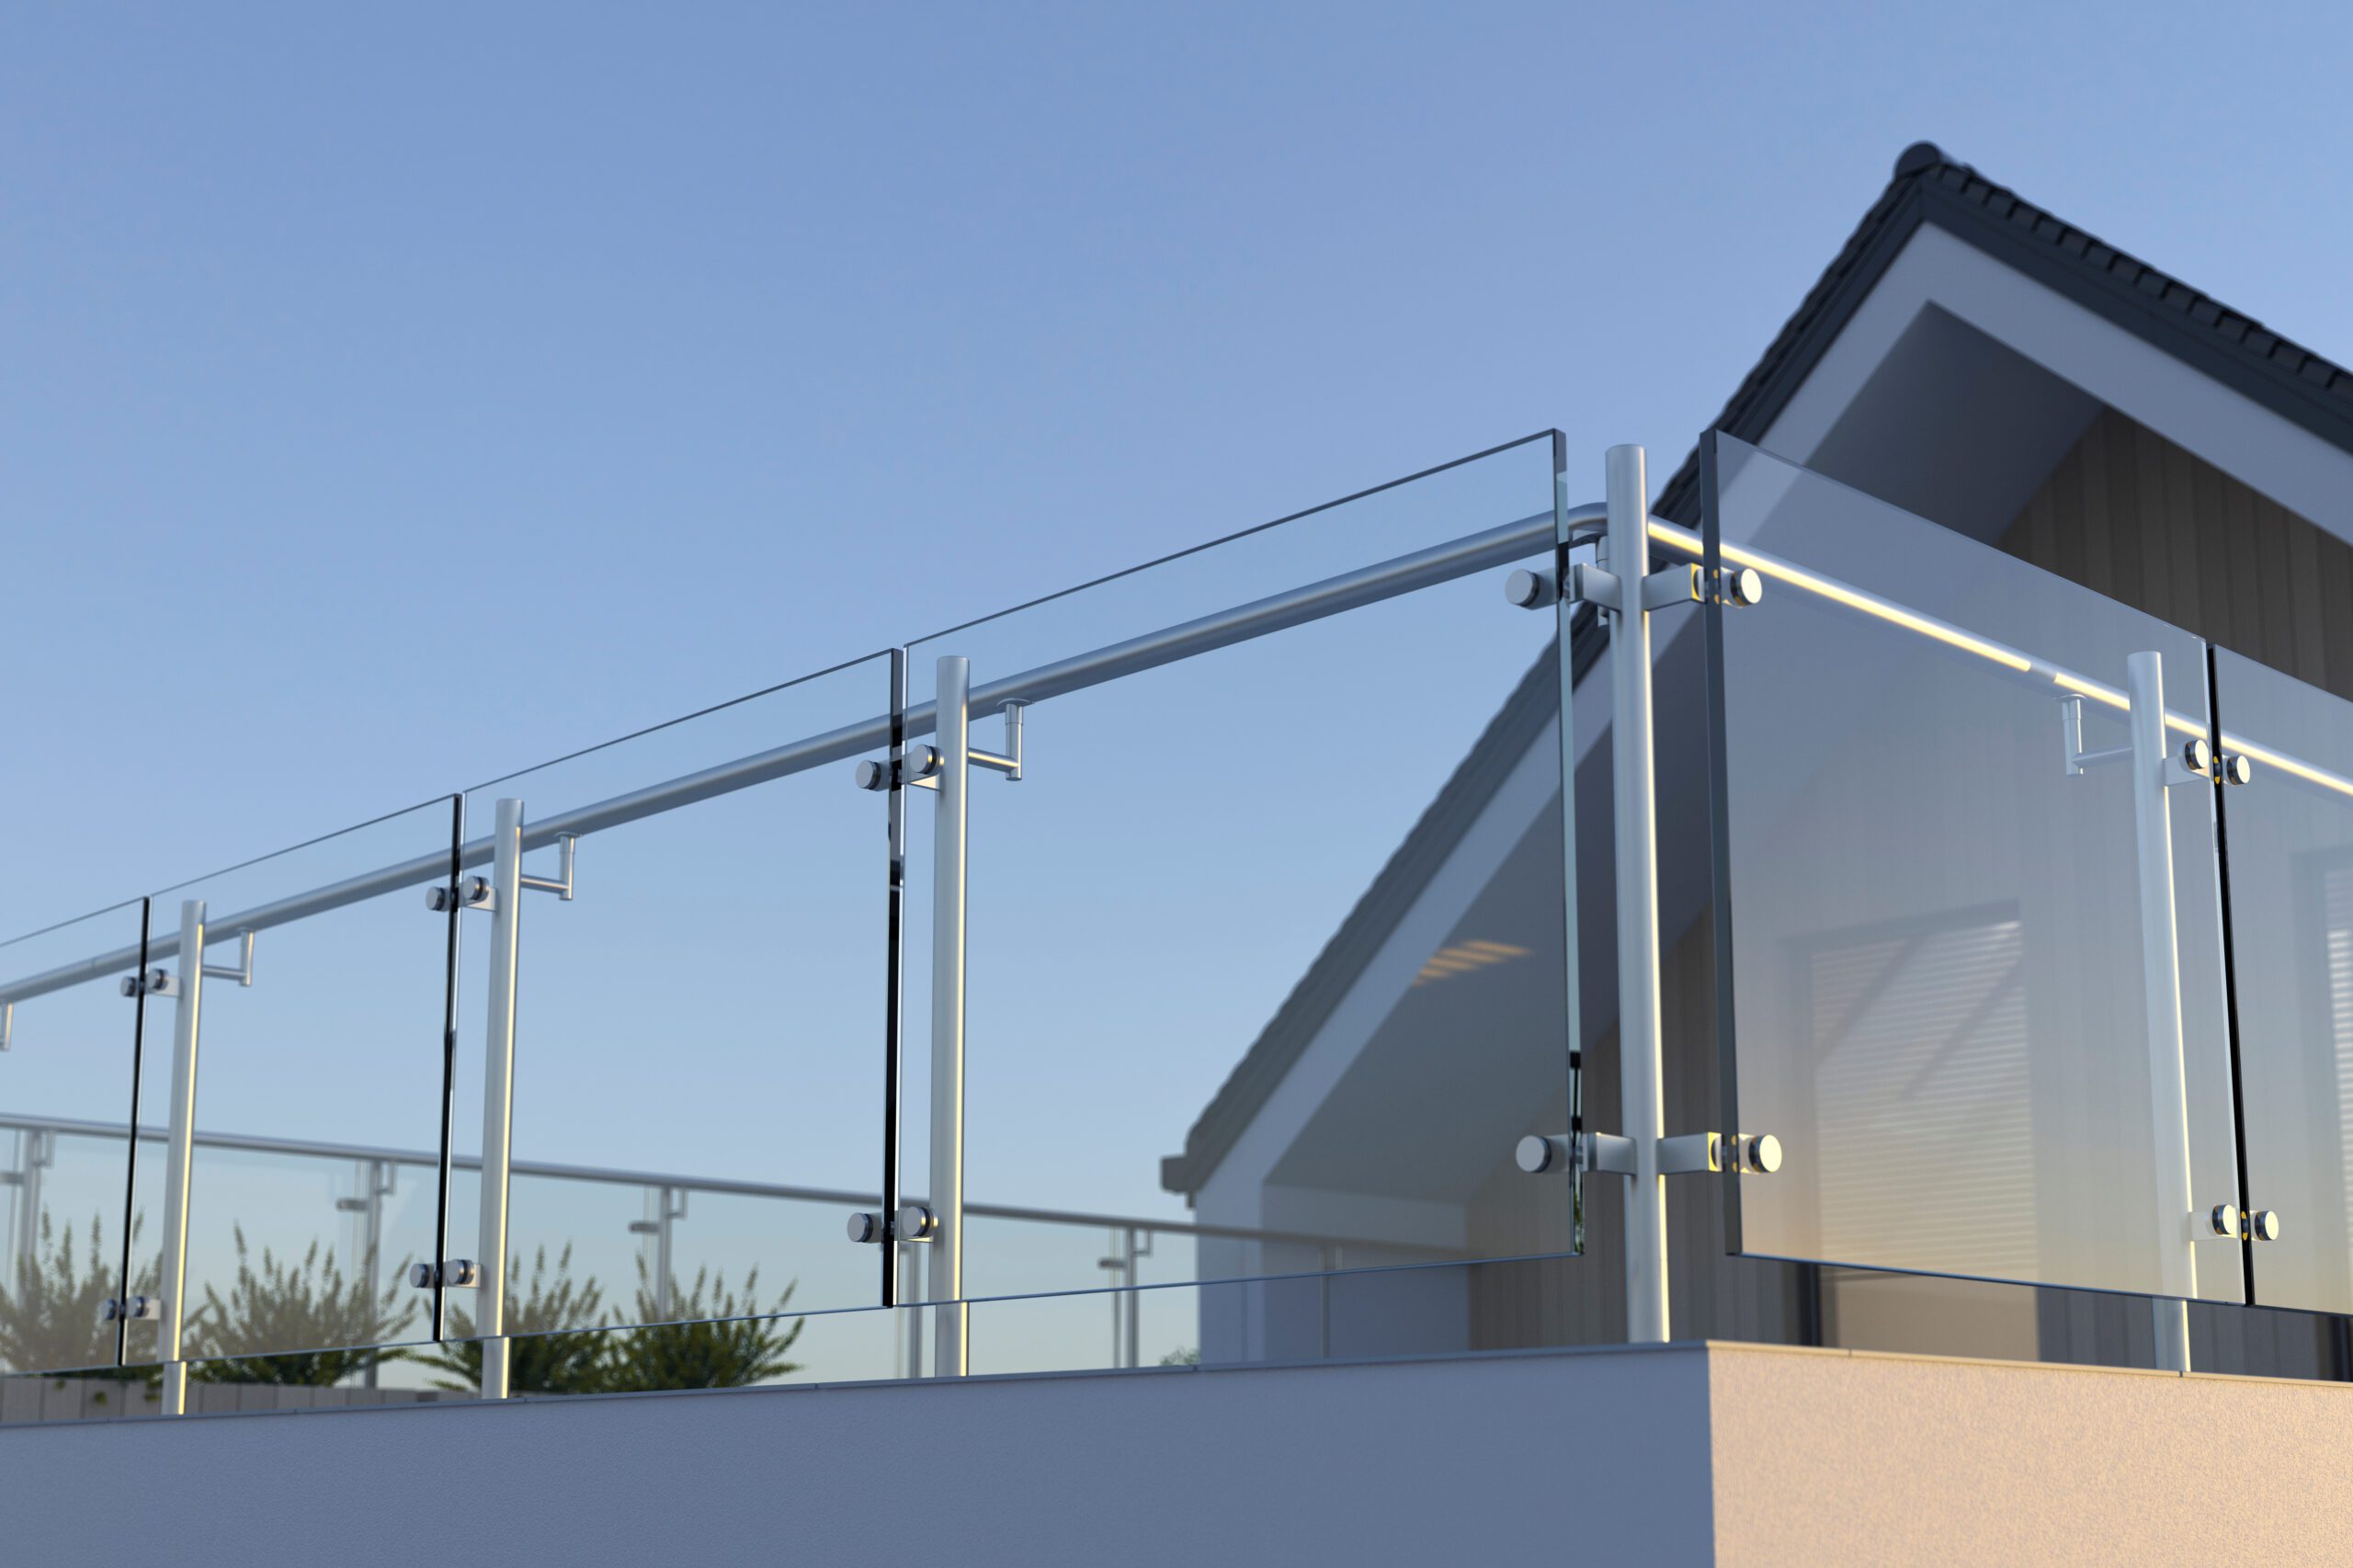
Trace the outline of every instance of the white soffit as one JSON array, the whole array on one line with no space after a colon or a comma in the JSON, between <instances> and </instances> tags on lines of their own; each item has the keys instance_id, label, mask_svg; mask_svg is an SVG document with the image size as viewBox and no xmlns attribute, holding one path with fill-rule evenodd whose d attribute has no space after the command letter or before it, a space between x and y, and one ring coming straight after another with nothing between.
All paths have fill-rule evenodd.
<instances>
[{"instance_id":1,"label":"white soffit","mask_svg":"<svg viewBox=\"0 0 2353 1568\"><path fill-rule=\"evenodd\" d=\"M1806 463L1909 326L1927 308L1937 307L2347 542L2353 542L2353 457L1928 222L1919 226L1757 444L1793 461Z\"/></svg>"}]
</instances>

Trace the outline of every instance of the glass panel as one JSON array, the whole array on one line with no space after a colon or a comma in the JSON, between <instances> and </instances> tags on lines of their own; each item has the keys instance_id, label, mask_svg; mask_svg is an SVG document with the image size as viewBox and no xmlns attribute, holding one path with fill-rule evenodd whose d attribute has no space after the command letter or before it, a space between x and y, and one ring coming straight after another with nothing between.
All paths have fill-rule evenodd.
<instances>
[{"instance_id":1,"label":"glass panel","mask_svg":"<svg viewBox=\"0 0 2353 1568\"><path fill-rule=\"evenodd\" d=\"M1935 525L1720 437L1715 508L1727 560L1765 574L1763 603L1721 610L1720 871L1729 913L1739 1128L1779 1136L1788 1158L1779 1175L1739 1183L1737 1244L1751 1254L2089 1288L2243 1300L2237 1248L2190 1245L2188 1215L2161 1211L2166 1178L2178 1179L2184 1111L2152 1062L2170 1061L2171 1040L2153 1037L2143 971L2142 881L2125 710L2131 656L2159 654L2171 745L2206 732L2204 646L2195 638ZM2169 813L2192 1206L2234 1202L2236 1187L2211 787L2153 790ZM1662 772L1697 766L1698 737L1662 718ZM1661 548L1696 553L1691 535L1660 528ZM2084 765L2067 764L2076 722Z\"/></svg>"},{"instance_id":2,"label":"glass panel","mask_svg":"<svg viewBox=\"0 0 2353 1568\"><path fill-rule=\"evenodd\" d=\"M779 1309L873 1305L880 1298L881 1254L845 1236L847 1211L877 1203L882 1121L888 796L858 789L852 761L887 740L889 658L877 655L481 786L468 795L468 818L477 840L494 824L500 798L523 801L526 876L560 881L560 833L577 832L574 897L526 890L520 914L508 1226L510 1334ZM470 939L458 1139L465 1163L480 1156L487 986L480 979L488 926ZM667 796L637 796L710 770L732 770ZM474 1333L471 1301L458 1302L451 1333Z\"/></svg>"},{"instance_id":3,"label":"glass panel","mask_svg":"<svg viewBox=\"0 0 2353 1568\"><path fill-rule=\"evenodd\" d=\"M1457 1354L1582 1343L1580 1314L1562 1305L1577 1295L1573 1259L1555 1256L1302 1274L1245 1280L983 1301L971 1308L972 1369L975 1374L1249 1365Z\"/></svg>"},{"instance_id":4,"label":"glass panel","mask_svg":"<svg viewBox=\"0 0 2353 1568\"><path fill-rule=\"evenodd\" d=\"M120 1368L110 1364L83 1369L35 1373L0 1372L0 1425L46 1422L106 1420L161 1414L159 1380L153 1368Z\"/></svg>"},{"instance_id":5,"label":"glass panel","mask_svg":"<svg viewBox=\"0 0 2353 1568\"><path fill-rule=\"evenodd\" d=\"M1568 1121L1554 617L1512 609L1501 590L1511 567L1550 553L1554 444L1546 437L941 635L910 649L911 728L927 736L938 660L970 661L973 747L1006 750L1004 702L1026 700L1020 779L976 765L970 778L965 1169L967 1295L1097 1288L1126 1271L1116 1238L1175 1233L1151 1267L1213 1278L1327 1268L1336 1247L1360 1263L1574 1250L1567 1182L1534 1182L1513 1166L1515 1141ZM1086 664L1096 651L1492 529L1503 542L1450 551L1451 565L1315 619ZM929 1048L911 1047L904 1097L907 1192L927 1190ZM930 932L937 796L914 794L910 817L910 929ZM927 1038L928 964L910 964L908 1016Z\"/></svg>"},{"instance_id":6,"label":"glass panel","mask_svg":"<svg viewBox=\"0 0 2353 1568\"><path fill-rule=\"evenodd\" d=\"M2280 1238L2251 1249L2255 1298L2266 1305L2353 1312L2353 704L2218 647L2213 654L2223 750L2248 757L2250 783L2222 791L2247 1164L2247 1204L2280 1216Z\"/></svg>"},{"instance_id":7,"label":"glass panel","mask_svg":"<svg viewBox=\"0 0 2353 1568\"><path fill-rule=\"evenodd\" d=\"M0 994L17 996L6 1013L6 1050L0 1056L0 1372L114 1364L118 1355L118 1328L103 1320L104 1301L121 1295L128 1142L139 1006L119 988L140 967L143 905L134 901L0 944ZM131 1221L137 1236L150 1242L160 1226L160 1190L138 1192ZM134 1290L152 1295L155 1288L151 1268L138 1275ZM11 1384L6 1397L22 1402L30 1384Z\"/></svg>"},{"instance_id":8,"label":"glass panel","mask_svg":"<svg viewBox=\"0 0 2353 1568\"><path fill-rule=\"evenodd\" d=\"M1584 1343L1572 1258L1552 1256L1402 1267L976 1300L969 1309L974 1375L1284 1363L1520 1349ZM881 1381L923 1376L933 1332L928 1309L909 1306L520 1336L510 1341L515 1392L574 1394ZM442 1346L436 1356L456 1370L440 1387L472 1387L481 1360L478 1342Z\"/></svg>"},{"instance_id":9,"label":"glass panel","mask_svg":"<svg viewBox=\"0 0 2353 1568\"><path fill-rule=\"evenodd\" d=\"M908 1348L921 1314L870 1308L820 1312L673 1323L644 1326L525 1335L510 1338L510 1390L517 1395L590 1394L771 1386L790 1383L884 1381L906 1376ZM480 1379L481 1342L464 1341L443 1346L438 1362L454 1372L451 1384Z\"/></svg>"},{"instance_id":10,"label":"glass panel","mask_svg":"<svg viewBox=\"0 0 2353 1568\"><path fill-rule=\"evenodd\" d=\"M201 1358L189 1362L186 1413L195 1415L334 1409L478 1398L474 1383L460 1387L442 1364L450 1359L446 1346L415 1346L387 1348L372 1346L330 1347L309 1358L312 1375L298 1381L286 1377L286 1356Z\"/></svg>"},{"instance_id":11,"label":"glass panel","mask_svg":"<svg viewBox=\"0 0 2353 1568\"><path fill-rule=\"evenodd\" d=\"M431 1296L410 1284L411 1267L434 1258L449 922L427 905L428 891L447 887L457 801L446 797L153 894L153 963L176 976L180 995L151 1000L141 1156L142 1193L160 1207L166 1173L175 1028L194 956L177 953L185 921L201 918L205 937L188 1202L183 1356L191 1360L240 1358L243 1373L288 1387L323 1387L375 1375L381 1347L429 1337Z\"/></svg>"}]
</instances>

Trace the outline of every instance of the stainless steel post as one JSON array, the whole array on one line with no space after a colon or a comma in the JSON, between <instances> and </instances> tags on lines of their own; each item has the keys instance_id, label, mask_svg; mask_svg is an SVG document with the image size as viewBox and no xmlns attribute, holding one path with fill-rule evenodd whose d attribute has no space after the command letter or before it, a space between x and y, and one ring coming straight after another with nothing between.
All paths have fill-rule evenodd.
<instances>
[{"instance_id":1,"label":"stainless steel post","mask_svg":"<svg viewBox=\"0 0 2353 1568\"><path fill-rule=\"evenodd\" d=\"M2195 1250L2190 1225L2193 1211L2179 963L2167 778L2175 766L2167 738L2161 656L2145 651L2128 659L2132 790L2138 864L2144 994L2153 1124L2158 1245L2165 1297L2152 1301L2157 1367L2189 1371L2187 1301L2196 1294Z\"/></svg>"},{"instance_id":2,"label":"stainless steel post","mask_svg":"<svg viewBox=\"0 0 2353 1568\"><path fill-rule=\"evenodd\" d=\"M1132 1225L1124 1232L1125 1337L1125 1366L1132 1368L1140 1366L1140 1265L1139 1233Z\"/></svg>"},{"instance_id":3,"label":"stainless steel post","mask_svg":"<svg viewBox=\"0 0 2353 1568\"><path fill-rule=\"evenodd\" d=\"M166 1152L165 1215L158 1290L160 1298L157 1358L163 1364L160 1403L163 1415L185 1413L188 1366L182 1358L189 1190L207 905L200 899L182 903L176 960L177 980Z\"/></svg>"},{"instance_id":4,"label":"stainless steel post","mask_svg":"<svg viewBox=\"0 0 2353 1568\"><path fill-rule=\"evenodd\" d=\"M904 1343L900 1353L904 1362L901 1374L911 1379L924 1376L924 1329L925 1310L915 1305L903 1308L905 1319ZM899 1282L906 1300L912 1302L924 1300L922 1246L906 1243L897 1243L901 1249Z\"/></svg>"},{"instance_id":5,"label":"stainless steel post","mask_svg":"<svg viewBox=\"0 0 2353 1568\"><path fill-rule=\"evenodd\" d=\"M492 882L493 922L489 955L483 1148L482 1152L476 1333L482 1337L482 1395L486 1398L506 1398L509 1391L509 1348L504 1323L516 1013L524 801L502 798L495 802Z\"/></svg>"},{"instance_id":6,"label":"stainless steel post","mask_svg":"<svg viewBox=\"0 0 2353 1568\"><path fill-rule=\"evenodd\" d=\"M1611 624L1610 653L1613 679L1613 755L1622 1134L1631 1141L1635 1170L1628 1184L1625 1215L1627 1333L1631 1343L1662 1343L1669 1339L1669 1298L1665 1188L1657 1151L1664 1129L1659 943L1657 915L1652 665L1643 589L1649 551L1645 450L1637 445L1620 445L1607 452L1608 565L1620 583L1620 608Z\"/></svg>"},{"instance_id":7,"label":"stainless steel post","mask_svg":"<svg viewBox=\"0 0 2353 1568\"><path fill-rule=\"evenodd\" d=\"M378 1158L361 1161L356 1169L356 1178L365 1185L356 1199L338 1200L337 1209L359 1214L358 1264L354 1275L369 1282L372 1290L381 1265L384 1199L393 1190L395 1167ZM370 1358L363 1377L363 1387L373 1388L380 1386L381 1361Z\"/></svg>"},{"instance_id":8,"label":"stainless steel post","mask_svg":"<svg viewBox=\"0 0 2353 1568\"><path fill-rule=\"evenodd\" d=\"M942 758L937 794L932 977L932 1047L929 1201L938 1220L926 1282L935 1317L934 1375L962 1376L968 1369L968 1312L962 1302L963 1133L965 965L969 757L969 661L946 655L938 661L936 683L937 742Z\"/></svg>"},{"instance_id":9,"label":"stainless steel post","mask_svg":"<svg viewBox=\"0 0 2353 1568\"><path fill-rule=\"evenodd\" d=\"M17 1133L18 1162L12 1182L17 1188L14 1218L11 1229L12 1271L7 1278L13 1283L28 1278L38 1250L38 1227L42 1203L42 1170L54 1161L56 1132L25 1128Z\"/></svg>"}]
</instances>

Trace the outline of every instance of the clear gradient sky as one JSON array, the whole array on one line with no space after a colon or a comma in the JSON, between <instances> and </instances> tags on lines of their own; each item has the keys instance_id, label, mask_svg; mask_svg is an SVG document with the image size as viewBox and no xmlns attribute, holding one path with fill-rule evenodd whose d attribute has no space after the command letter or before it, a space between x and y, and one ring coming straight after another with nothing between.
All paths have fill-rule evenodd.
<instances>
[{"instance_id":1,"label":"clear gradient sky","mask_svg":"<svg viewBox=\"0 0 2353 1568\"><path fill-rule=\"evenodd\" d=\"M1984 6L872 7L517 6L325 14L313 6L15 7L0 28L0 928L14 930L143 890L1551 424L1595 463L1608 442L1644 441L1665 476L1878 193L1900 148L1920 138L2328 355L2353 356L2344 246L2353 179L2344 110L2353 27L2341 6Z\"/></svg>"}]
</instances>

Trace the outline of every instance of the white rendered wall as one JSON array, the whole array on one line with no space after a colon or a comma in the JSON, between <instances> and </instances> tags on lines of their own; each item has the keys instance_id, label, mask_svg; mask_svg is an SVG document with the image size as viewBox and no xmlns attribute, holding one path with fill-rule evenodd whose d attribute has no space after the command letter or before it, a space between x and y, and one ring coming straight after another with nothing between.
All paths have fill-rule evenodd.
<instances>
[{"instance_id":1,"label":"white rendered wall","mask_svg":"<svg viewBox=\"0 0 2353 1568\"><path fill-rule=\"evenodd\" d=\"M183 1568L277 1564L802 1562L844 1565L1552 1564L2344 1563L2353 1553L2353 1385L1716 1344L1574 1350L1324 1367L1165 1371L0 1426L0 1533L9 1562L62 1564L152 1559Z\"/></svg>"},{"instance_id":2,"label":"white rendered wall","mask_svg":"<svg viewBox=\"0 0 2353 1568\"><path fill-rule=\"evenodd\" d=\"M1552 1354L1366 1365L982 1380L0 1427L0 1537L10 1562L64 1565L139 1558L187 1568L445 1563L938 1565L1438 1564L1572 1561L1657 1563L1706 1562L1710 1545L1705 1355L1689 1350Z\"/></svg>"}]
</instances>

